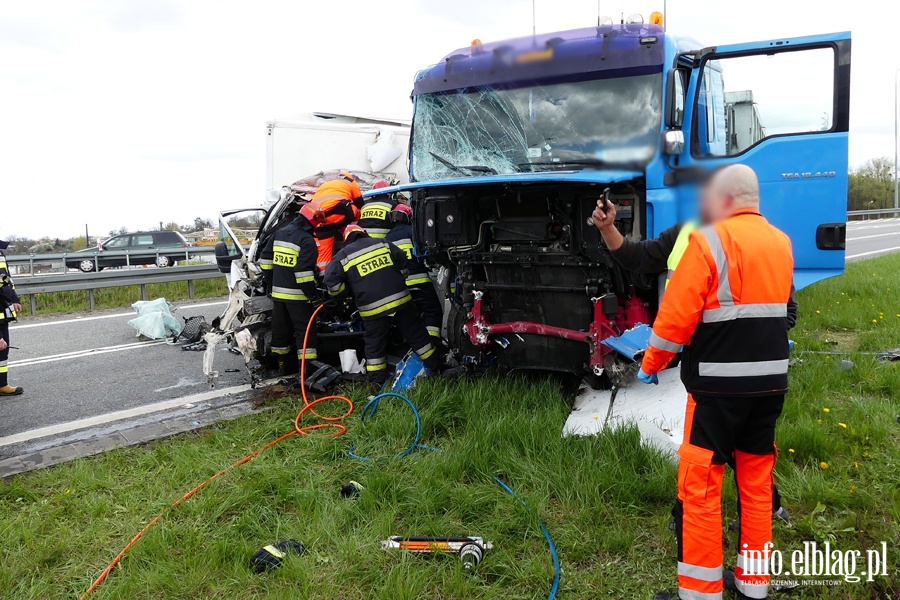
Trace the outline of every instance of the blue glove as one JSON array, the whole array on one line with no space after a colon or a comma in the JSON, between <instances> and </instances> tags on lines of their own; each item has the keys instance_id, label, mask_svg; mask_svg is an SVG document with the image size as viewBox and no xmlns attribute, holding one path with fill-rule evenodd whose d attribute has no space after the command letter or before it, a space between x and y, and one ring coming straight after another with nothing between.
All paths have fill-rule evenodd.
<instances>
[{"instance_id":1,"label":"blue glove","mask_svg":"<svg viewBox=\"0 0 900 600\"><path fill-rule=\"evenodd\" d=\"M639 371L637 376L640 381L646 384L652 384L657 385L659 382L657 374L648 374L641 368Z\"/></svg>"},{"instance_id":2,"label":"blue glove","mask_svg":"<svg viewBox=\"0 0 900 600\"><path fill-rule=\"evenodd\" d=\"M795 344L794 340L790 340L789 338L788 343L789 352L792 351L795 345Z\"/></svg>"}]
</instances>

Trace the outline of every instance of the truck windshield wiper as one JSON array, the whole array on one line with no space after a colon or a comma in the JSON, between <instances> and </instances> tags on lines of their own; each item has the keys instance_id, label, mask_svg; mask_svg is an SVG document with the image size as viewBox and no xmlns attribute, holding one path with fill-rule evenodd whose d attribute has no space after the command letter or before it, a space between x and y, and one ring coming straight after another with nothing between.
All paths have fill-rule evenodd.
<instances>
[{"instance_id":1,"label":"truck windshield wiper","mask_svg":"<svg viewBox=\"0 0 900 600\"><path fill-rule=\"evenodd\" d=\"M496 170L488 166L476 165L456 165L445 158L433 152L429 151L430 155L444 165L452 170L460 173L471 172L481 173L498 174Z\"/></svg>"},{"instance_id":2,"label":"truck windshield wiper","mask_svg":"<svg viewBox=\"0 0 900 600\"><path fill-rule=\"evenodd\" d=\"M579 167L583 166L599 168L603 167L605 164L602 160L593 159L591 160L572 160L568 161L564 160L555 162L545 162L523 163L516 165L520 168L529 167L533 169L537 169L540 167L563 167Z\"/></svg>"}]
</instances>

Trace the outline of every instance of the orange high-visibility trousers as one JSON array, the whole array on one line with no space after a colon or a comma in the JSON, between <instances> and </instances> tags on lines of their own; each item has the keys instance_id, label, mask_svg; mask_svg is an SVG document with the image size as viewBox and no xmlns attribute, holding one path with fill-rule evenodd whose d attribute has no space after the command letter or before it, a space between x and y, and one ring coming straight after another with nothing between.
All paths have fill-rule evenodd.
<instances>
[{"instance_id":1,"label":"orange high-visibility trousers","mask_svg":"<svg viewBox=\"0 0 900 600\"><path fill-rule=\"evenodd\" d=\"M335 242L335 238L334 235L322 238L316 238L318 250L317 267L320 273L323 273L328 264L331 260L333 255L333 250Z\"/></svg>"},{"instance_id":2,"label":"orange high-visibility trousers","mask_svg":"<svg viewBox=\"0 0 900 600\"><path fill-rule=\"evenodd\" d=\"M683 600L721 600L723 591L723 570L721 492L725 464L734 461L740 500L740 535L735 580L738 589L749 598L766 599L769 579L767 550L772 538L772 474L775 462L774 435L775 424L783 405L784 395L745 397L708 397L689 395L686 412L684 441L679 450L678 501L673 511L678 541L678 563L679 597Z\"/></svg>"}]
</instances>

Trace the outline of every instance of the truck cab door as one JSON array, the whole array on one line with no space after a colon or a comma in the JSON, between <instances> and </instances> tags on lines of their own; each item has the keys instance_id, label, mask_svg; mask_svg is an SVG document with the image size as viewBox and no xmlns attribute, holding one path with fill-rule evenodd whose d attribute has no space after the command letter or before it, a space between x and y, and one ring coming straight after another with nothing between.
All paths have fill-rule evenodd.
<instances>
[{"instance_id":1,"label":"truck cab door","mask_svg":"<svg viewBox=\"0 0 900 600\"><path fill-rule=\"evenodd\" d=\"M843 273L848 183L848 144L850 73L850 32L714 47L693 53L684 114L685 149L678 159L678 168L699 166L708 169L739 162L755 169L760 181L761 211L768 220L791 237L795 264L795 283L798 289L817 281Z\"/></svg>"}]
</instances>

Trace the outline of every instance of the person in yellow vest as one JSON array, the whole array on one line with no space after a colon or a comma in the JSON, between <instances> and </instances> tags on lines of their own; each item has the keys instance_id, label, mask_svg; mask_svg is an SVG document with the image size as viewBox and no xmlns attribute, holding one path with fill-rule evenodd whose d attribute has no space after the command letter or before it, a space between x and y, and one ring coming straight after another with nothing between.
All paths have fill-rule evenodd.
<instances>
[{"instance_id":1,"label":"person in yellow vest","mask_svg":"<svg viewBox=\"0 0 900 600\"><path fill-rule=\"evenodd\" d=\"M626 270L643 274L660 274L660 299L665 290L687 248L691 233L698 230L701 225L695 221L680 223L663 230L657 238L638 241L633 241L623 236L615 226L616 212L615 205L601 197L593 213L592 218L613 258ZM781 498L777 488L773 486L773 514L790 524L789 512L781 505ZM793 287L787 307L787 329L793 328L797 321L799 306L794 297Z\"/></svg>"}]
</instances>

